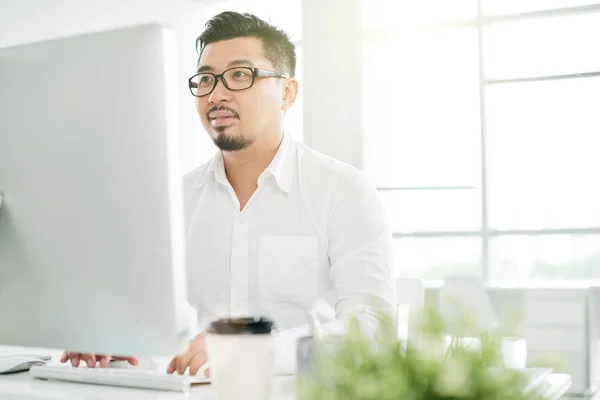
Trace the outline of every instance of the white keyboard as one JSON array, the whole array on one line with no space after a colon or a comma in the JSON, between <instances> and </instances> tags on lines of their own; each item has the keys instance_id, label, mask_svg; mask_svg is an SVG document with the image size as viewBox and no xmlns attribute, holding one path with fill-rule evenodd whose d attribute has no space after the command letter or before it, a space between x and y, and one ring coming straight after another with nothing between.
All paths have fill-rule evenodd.
<instances>
[{"instance_id":1,"label":"white keyboard","mask_svg":"<svg viewBox=\"0 0 600 400\"><path fill-rule=\"evenodd\" d=\"M67 365L57 365L48 364L44 365L31 367L30 373L34 378L91 384L137 388L174 391L187 392L192 384L206 383L210 383L210 379L203 377L195 377L188 375L182 375L174 374L170 375L165 372L156 370L148 370L108 368L98 368L74 367Z\"/></svg>"}]
</instances>

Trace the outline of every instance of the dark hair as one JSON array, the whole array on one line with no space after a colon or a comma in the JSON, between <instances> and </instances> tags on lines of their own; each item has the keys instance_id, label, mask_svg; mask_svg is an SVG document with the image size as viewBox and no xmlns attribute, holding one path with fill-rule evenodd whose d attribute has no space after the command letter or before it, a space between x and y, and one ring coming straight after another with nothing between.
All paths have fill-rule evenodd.
<instances>
[{"instance_id":1,"label":"dark hair","mask_svg":"<svg viewBox=\"0 0 600 400\"><path fill-rule=\"evenodd\" d=\"M219 14L210 19L205 25L205 29L196 40L196 46L199 56L199 60L205 47L209 44L225 40L244 37L248 37L257 38L262 40L266 58L268 59L279 72L293 76L295 75L296 63L296 58L295 47L287 34L282 30L262 20L254 15L247 13L242 14L235 12L228 11Z\"/></svg>"}]
</instances>

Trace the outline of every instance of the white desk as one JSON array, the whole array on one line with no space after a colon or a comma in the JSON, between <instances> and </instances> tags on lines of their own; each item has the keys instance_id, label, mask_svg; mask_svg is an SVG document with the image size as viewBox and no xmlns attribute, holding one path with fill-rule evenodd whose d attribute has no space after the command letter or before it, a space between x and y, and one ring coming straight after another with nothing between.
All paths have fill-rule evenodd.
<instances>
[{"instance_id":1,"label":"white desk","mask_svg":"<svg viewBox=\"0 0 600 400\"><path fill-rule=\"evenodd\" d=\"M134 389L51 381L38 380L30 377L28 372L8 375L0 375L0 399L5 400L112 400L117 399L140 400L212 400L210 385L195 385L189 393L184 393ZM571 385L571 377L564 374L554 374L549 378L547 391L545 397L549 400L556 400L563 396L569 389ZM275 377L274 382L273 400L295 400L295 377L290 375L285 377ZM0 346L0 355L25 353L48 354L53 356L52 363L57 363L62 352L54 350L34 349L29 349L14 347Z\"/></svg>"}]
</instances>

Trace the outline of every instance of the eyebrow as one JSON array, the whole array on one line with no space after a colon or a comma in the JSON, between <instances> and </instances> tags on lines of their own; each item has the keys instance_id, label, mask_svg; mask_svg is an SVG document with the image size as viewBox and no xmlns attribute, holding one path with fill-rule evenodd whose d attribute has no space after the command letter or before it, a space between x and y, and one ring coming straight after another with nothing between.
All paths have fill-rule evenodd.
<instances>
[{"instance_id":1,"label":"eyebrow","mask_svg":"<svg viewBox=\"0 0 600 400\"><path fill-rule=\"evenodd\" d=\"M238 59L232 61L227 64L227 68L238 66L254 66L253 62L247 59ZM199 67L197 71L198 73L210 71L214 71L214 68L208 65L204 65Z\"/></svg>"}]
</instances>

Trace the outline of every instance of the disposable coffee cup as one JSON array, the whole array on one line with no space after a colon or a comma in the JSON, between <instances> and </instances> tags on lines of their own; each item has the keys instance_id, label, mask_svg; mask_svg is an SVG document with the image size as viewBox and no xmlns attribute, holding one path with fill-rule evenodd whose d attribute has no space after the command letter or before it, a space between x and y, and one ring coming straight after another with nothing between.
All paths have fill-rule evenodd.
<instances>
[{"instance_id":1,"label":"disposable coffee cup","mask_svg":"<svg viewBox=\"0 0 600 400\"><path fill-rule=\"evenodd\" d=\"M274 322L269 319L262 317L247 317L243 318L226 318L213 321L207 330L205 336L207 354L211 377L211 384L216 400L267 400L271 397L273 378L275 371L276 330Z\"/></svg>"},{"instance_id":2,"label":"disposable coffee cup","mask_svg":"<svg viewBox=\"0 0 600 400\"><path fill-rule=\"evenodd\" d=\"M522 369L526 368L527 360L527 343L525 338L515 337L503 337L502 346L501 350L503 362L505 367L513 369Z\"/></svg>"}]
</instances>

